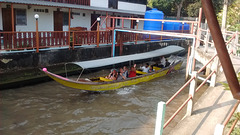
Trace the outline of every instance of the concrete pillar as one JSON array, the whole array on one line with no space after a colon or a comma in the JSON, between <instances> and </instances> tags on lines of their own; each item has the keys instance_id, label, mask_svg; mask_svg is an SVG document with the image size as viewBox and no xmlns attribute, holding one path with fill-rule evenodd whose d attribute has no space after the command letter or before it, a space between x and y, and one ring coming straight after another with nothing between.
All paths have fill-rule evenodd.
<instances>
[{"instance_id":1,"label":"concrete pillar","mask_svg":"<svg viewBox=\"0 0 240 135\"><path fill-rule=\"evenodd\" d=\"M220 58L216 57L213 62L212 67L212 71L215 71L215 73L211 76L211 80L210 87L215 87L216 83L218 68L219 63L219 59Z\"/></svg>"},{"instance_id":2,"label":"concrete pillar","mask_svg":"<svg viewBox=\"0 0 240 135\"><path fill-rule=\"evenodd\" d=\"M205 38L204 42L205 46L204 51L206 54L208 51L208 45L210 34L209 33L209 29L207 29L206 37Z\"/></svg>"},{"instance_id":3,"label":"concrete pillar","mask_svg":"<svg viewBox=\"0 0 240 135\"><path fill-rule=\"evenodd\" d=\"M202 31L198 29L198 30L197 34L198 32L197 36L198 38L196 42L196 47L197 49L200 45L201 33Z\"/></svg>"},{"instance_id":4,"label":"concrete pillar","mask_svg":"<svg viewBox=\"0 0 240 135\"><path fill-rule=\"evenodd\" d=\"M237 50L240 49L237 45L238 45L238 40L239 38L238 31L236 31L235 42L234 44L236 45L234 47L235 49L233 53L238 56L240 55L240 54L238 54Z\"/></svg>"},{"instance_id":5,"label":"concrete pillar","mask_svg":"<svg viewBox=\"0 0 240 135\"><path fill-rule=\"evenodd\" d=\"M192 97L192 99L190 99L187 106L187 110L186 114L187 116L191 116L193 108L193 103L194 105L193 100L197 84L197 71L193 71L192 73L192 77L194 77L196 78L192 80L190 84L189 95L193 96Z\"/></svg>"},{"instance_id":6,"label":"concrete pillar","mask_svg":"<svg viewBox=\"0 0 240 135\"><path fill-rule=\"evenodd\" d=\"M211 62L208 66L207 64L205 75L208 76L210 74L211 70L211 64L212 66Z\"/></svg>"},{"instance_id":7,"label":"concrete pillar","mask_svg":"<svg viewBox=\"0 0 240 135\"><path fill-rule=\"evenodd\" d=\"M164 102L159 102L158 105L157 113L156 120L155 131L155 135L162 135L163 131L164 120L166 107L166 103Z\"/></svg>"}]
</instances>

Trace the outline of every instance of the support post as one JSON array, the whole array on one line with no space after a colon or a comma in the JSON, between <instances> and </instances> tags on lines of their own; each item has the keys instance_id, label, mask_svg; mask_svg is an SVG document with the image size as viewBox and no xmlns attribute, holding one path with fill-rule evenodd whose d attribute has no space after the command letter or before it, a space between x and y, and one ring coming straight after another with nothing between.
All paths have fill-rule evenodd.
<instances>
[{"instance_id":1,"label":"support post","mask_svg":"<svg viewBox=\"0 0 240 135\"><path fill-rule=\"evenodd\" d=\"M197 36L198 40L197 38L196 46L197 48L200 44L201 34L200 28L201 30L201 26L202 12L202 8L200 8L199 11L198 23Z\"/></svg>"},{"instance_id":2,"label":"support post","mask_svg":"<svg viewBox=\"0 0 240 135\"><path fill-rule=\"evenodd\" d=\"M38 25L38 20L39 16L40 15L36 14L34 16L36 20L36 52L39 53L39 38Z\"/></svg>"},{"instance_id":3,"label":"support post","mask_svg":"<svg viewBox=\"0 0 240 135\"><path fill-rule=\"evenodd\" d=\"M115 48L116 36L116 32L117 31L113 30L113 39L112 52L112 57L115 57Z\"/></svg>"},{"instance_id":4,"label":"support post","mask_svg":"<svg viewBox=\"0 0 240 135\"><path fill-rule=\"evenodd\" d=\"M218 71L219 59L220 58L216 57L213 62L212 67L213 65L212 70L212 71L216 71L215 72L211 77L211 80L210 87L215 87L216 83L217 75Z\"/></svg>"},{"instance_id":5,"label":"support post","mask_svg":"<svg viewBox=\"0 0 240 135\"><path fill-rule=\"evenodd\" d=\"M190 56L189 58L190 55L191 47L192 46L188 45L188 51L187 60L186 69L186 73L185 80L187 80L188 79L189 71L188 72L189 68L189 62Z\"/></svg>"},{"instance_id":6,"label":"support post","mask_svg":"<svg viewBox=\"0 0 240 135\"><path fill-rule=\"evenodd\" d=\"M203 31L199 30L202 28L199 28L197 34L197 38L196 47L197 49L200 45L201 39L201 32Z\"/></svg>"},{"instance_id":7,"label":"support post","mask_svg":"<svg viewBox=\"0 0 240 135\"><path fill-rule=\"evenodd\" d=\"M100 18L99 16L97 19L97 47L99 47L99 42L100 38L99 33L99 24L101 19Z\"/></svg>"},{"instance_id":8,"label":"support post","mask_svg":"<svg viewBox=\"0 0 240 135\"><path fill-rule=\"evenodd\" d=\"M217 124L215 128L214 135L223 135L223 133L224 125L220 124Z\"/></svg>"},{"instance_id":9,"label":"support post","mask_svg":"<svg viewBox=\"0 0 240 135\"><path fill-rule=\"evenodd\" d=\"M137 44L137 38L138 34L136 32L136 36L135 39L136 37L135 44ZM136 20L137 25L136 28L137 30L138 28L138 26L139 20Z\"/></svg>"},{"instance_id":10,"label":"support post","mask_svg":"<svg viewBox=\"0 0 240 135\"><path fill-rule=\"evenodd\" d=\"M209 35L209 29L207 29L206 37L205 38L205 42L204 40L205 44L204 42L205 46L204 51L206 54L208 51L208 47L209 37L210 33Z\"/></svg>"},{"instance_id":11,"label":"support post","mask_svg":"<svg viewBox=\"0 0 240 135\"><path fill-rule=\"evenodd\" d=\"M240 49L238 46L238 40L239 38L238 31L236 31L235 39L235 43L233 44L235 44L234 49L235 47L233 54L239 56L240 54L237 54L240 52L236 51Z\"/></svg>"},{"instance_id":12,"label":"support post","mask_svg":"<svg viewBox=\"0 0 240 135\"><path fill-rule=\"evenodd\" d=\"M234 70L233 65L230 58L224 41L222 37L222 35L216 15L214 9L212 1L208 0L201 0L203 9L204 9L204 13L208 21L209 28L213 38L218 56L223 68L223 70L230 88L231 90L231 92L234 98L239 100L240 98L240 86Z\"/></svg>"},{"instance_id":13,"label":"support post","mask_svg":"<svg viewBox=\"0 0 240 135\"><path fill-rule=\"evenodd\" d=\"M15 28L14 25L14 11L13 4L11 4L11 21L12 19L11 23L12 27L12 32L16 31L13 29Z\"/></svg>"},{"instance_id":14,"label":"support post","mask_svg":"<svg viewBox=\"0 0 240 135\"><path fill-rule=\"evenodd\" d=\"M69 7L69 13L68 18L69 16L68 20L69 18L68 25L68 36L69 34L68 38L69 42L68 41L69 47L70 50L71 46L71 40L70 42L71 38L70 39L71 35L70 31L71 23L71 9Z\"/></svg>"},{"instance_id":15,"label":"support post","mask_svg":"<svg viewBox=\"0 0 240 135\"><path fill-rule=\"evenodd\" d=\"M164 22L163 20L161 27L162 32L163 31L164 23ZM161 35L161 42L163 38Z\"/></svg>"},{"instance_id":16,"label":"support post","mask_svg":"<svg viewBox=\"0 0 240 135\"><path fill-rule=\"evenodd\" d=\"M120 49L119 54L121 56L123 52L123 47L122 36L123 32L119 32L120 39L119 42L119 46L120 48L119 51Z\"/></svg>"},{"instance_id":17,"label":"support post","mask_svg":"<svg viewBox=\"0 0 240 135\"><path fill-rule=\"evenodd\" d=\"M113 16L112 20L113 18L112 27L112 57L114 57L115 49L115 29L114 31L115 27L115 19Z\"/></svg>"},{"instance_id":18,"label":"support post","mask_svg":"<svg viewBox=\"0 0 240 135\"><path fill-rule=\"evenodd\" d=\"M193 103L194 105L193 100L196 88L197 82L197 71L193 71L192 73L192 77L194 77L196 78L192 80L190 84L189 93L190 96L192 96L192 99L190 99L187 106L187 110L186 114L187 116L191 116L193 109Z\"/></svg>"},{"instance_id":19,"label":"support post","mask_svg":"<svg viewBox=\"0 0 240 135\"><path fill-rule=\"evenodd\" d=\"M15 27L14 22L14 11L13 4L11 4L11 18L12 32L12 44L14 47L14 42L15 42L14 37L15 33L14 35L15 28L14 30Z\"/></svg>"},{"instance_id":20,"label":"support post","mask_svg":"<svg viewBox=\"0 0 240 135\"><path fill-rule=\"evenodd\" d=\"M162 135L163 131L164 120L166 107L166 103L164 102L159 102L158 104L157 113L156 120L155 131L155 135Z\"/></svg>"}]
</instances>

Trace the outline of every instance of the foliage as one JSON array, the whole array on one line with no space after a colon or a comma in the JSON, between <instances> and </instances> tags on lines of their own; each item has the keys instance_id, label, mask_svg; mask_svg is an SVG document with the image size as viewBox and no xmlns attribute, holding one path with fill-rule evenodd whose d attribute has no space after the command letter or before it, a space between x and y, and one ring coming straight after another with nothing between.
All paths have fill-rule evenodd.
<instances>
[{"instance_id":1,"label":"foliage","mask_svg":"<svg viewBox=\"0 0 240 135\"><path fill-rule=\"evenodd\" d=\"M240 120L240 112L236 112L238 113L234 113L233 118L228 122L227 127L227 128L231 128L231 127L233 123L236 119ZM238 125L236 125L231 133L231 135L239 135L240 133L240 129Z\"/></svg>"},{"instance_id":2,"label":"foliage","mask_svg":"<svg viewBox=\"0 0 240 135\"><path fill-rule=\"evenodd\" d=\"M166 16L177 16L179 13L180 11L181 15L181 16L188 17L196 17L198 16L199 8L202 7L201 2L201 0L148 0L148 6L151 7L156 8L162 11L163 11ZM214 7L217 14L223 7L223 0L212 0L213 2Z\"/></svg>"},{"instance_id":3,"label":"foliage","mask_svg":"<svg viewBox=\"0 0 240 135\"><path fill-rule=\"evenodd\" d=\"M235 0L228 8L227 16L226 29L229 31L239 31L240 29L240 0ZM218 20L220 23L221 25L222 15L223 11L221 11L218 15Z\"/></svg>"},{"instance_id":4,"label":"foliage","mask_svg":"<svg viewBox=\"0 0 240 135\"><path fill-rule=\"evenodd\" d=\"M228 84L229 83L220 82L223 86L225 90L230 90L230 88ZM240 83L240 71L238 74L238 80Z\"/></svg>"},{"instance_id":5,"label":"foliage","mask_svg":"<svg viewBox=\"0 0 240 135\"><path fill-rule=\"evenodd\" d=\"M199 12L199 8L201 7L201 2L200 1L198 2L189 4L187 8L187 13L189 17L194 17L198 16Z\"/></svg>"}]
</instances>

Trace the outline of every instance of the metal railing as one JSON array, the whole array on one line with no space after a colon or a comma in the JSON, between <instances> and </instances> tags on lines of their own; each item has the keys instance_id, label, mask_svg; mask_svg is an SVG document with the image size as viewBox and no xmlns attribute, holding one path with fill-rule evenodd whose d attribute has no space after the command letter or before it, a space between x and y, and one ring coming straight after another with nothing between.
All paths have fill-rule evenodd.
<instances>
[{"instance_id":1,"label":"metal railing","mask_svg":"<svg viewBox=\"0 0 240 135\"><path fill-rule=\"evenodd\" d=\"M156 125L157 126L155 129L155 135L156 135L163 132L163 128L164 130L176 116L188 103L187 111L187 115L191 115L193 106L193 102L192 101L194 97L194 94L200 90L205 83L209 81L209 80L211 77L210 86L215 86L216 80L216 75L218 70L218 66L206 77L198 87L196 87L197 83L196 83L198 78L197 74L198 74L201 72L216 58L217 54L215 54L204 66L197 71L193 71L191 75L191 78L174 94L166 103L162 102L161 101L161 106L158 105L159 108L164 108L170 104L189 84L190 86L189 95L188 97L173 114L166 122L167 123L163 123L165 115L165 109L159 110L158 110L157 114L161 114L161 116L157 116ZM238 39L237 33L238 34L240 34L236 32L231 35L229 34L227 35L231 36L229 40L226 43L226 45L228 45L232 42L236 43L236 38ZM232 54L233 52L234 51L230 50L229 54ZM219 65L217 60L215 64ZM226 121L224 124L225 127L226 123ZM200 41L200 37L198 40ZM229 114L232 115L232 114L233 113ZM233 128L229 129L232 130L232 129ZM238 103L239 105L239 100ZM230 119L229 117L228 120ZM156 131L159 130L161 131ZM162 111L164 112L161 112Z\"/></svg>"},{"instance_id":2,"label":"metal railing","mask_svg":"<svg viewBox=\"0 0 240 135\"><path fill-rule=\"evenodd\" d=\"M238 100L227 117L223 123L224 124L217 124L215 130L214 135L223 135L224 131L225 128L228 122L229 122L233 115L235 113L239 105L240 101ZM234 128L239 120L240 119L236 118L229 129L226 135L230 135L232 132ZM239 110L237 111L238 113L239 111Z\"/></svg>"}]
</instances>

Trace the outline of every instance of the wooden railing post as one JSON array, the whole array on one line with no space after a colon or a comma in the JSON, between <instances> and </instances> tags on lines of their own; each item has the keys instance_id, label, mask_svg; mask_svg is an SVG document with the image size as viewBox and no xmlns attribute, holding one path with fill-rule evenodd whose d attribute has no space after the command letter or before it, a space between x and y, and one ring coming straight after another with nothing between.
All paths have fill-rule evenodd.
<instances>
[{"instance_id":1,"label":"wooden railing post","mask_svg":"<svg viewBox=\"0 0 240 135\"><path fill-rule=\"evenodd\" d=\"M197 82L197 71L193 71L192 73L192 77L194 77L196 78L192 80L190 84L189 92L189 96L193 97L191 98L193 99L190 99L187 106L187 110L186 114L187 116L191 116L193 109L193 103L194 105L193 100L196 88Z\"/></svg>"},{"instance_id":2,"label":"wooden railing post","mask_svg":"<svg viewBox=\"0 0 240 135\"><path fill-rule=\"evenodd\" d=\"M39 38L38 25L38 21L39 15L38 14L34 14L36 15L34 16L36 20L36 52L39 53Z\"/></svg>"},{"instance_id":3,"label":"wooden railing post","mask_svg":"<svg viewBox=\"0 0 240 135\"><path fill-rule=\"evenodd\" d=\"M72 49L74 50L75 37L75 33L74 35L75 32L73 30L72 35Z\"/></svg>"},{"instance_id":4,"label":"wooden railing post","mask_svg":"<svg viewBox=\"0 0 240 135\"><path fill-rule=\"evenodd\" d=\"M97 20L97 47L99 47L99 37L100 39L99 33L99 29L100 17L98 17Z\"/></svg>"},{"instance_id":5,"label":"wooden railing post","mask_svg":"<svg viewBox=\"0 0 240 135\"><path fill-rule=\"evenodd\" d=\"M136 43L137 45L137 38L138 34L136 33L135 45ZM138 28L138 26L139 20L136 20L137 25L136 28L137 30Z\"/></svg>"},{"instance_id":6,"label":"wooden railing post","mask_svg":"<svg viewBox=\"0 0 240 135\"><path fill-rule=\"evenodd\" d=\"M159 102L158 104L157 113L156 120L155 131L155 135L162 135L163 131L164 120L166 107L166 103L164 102Z\"/></svg>"}]
</instances>

